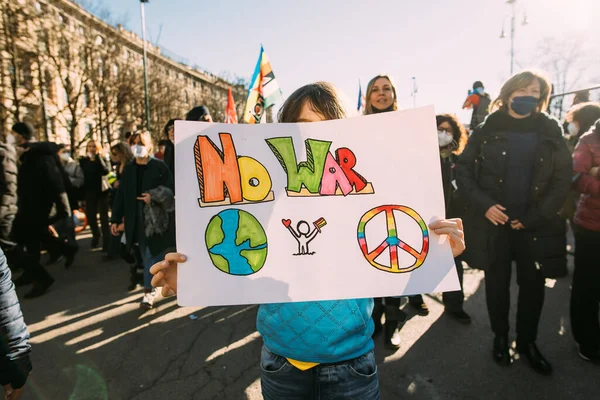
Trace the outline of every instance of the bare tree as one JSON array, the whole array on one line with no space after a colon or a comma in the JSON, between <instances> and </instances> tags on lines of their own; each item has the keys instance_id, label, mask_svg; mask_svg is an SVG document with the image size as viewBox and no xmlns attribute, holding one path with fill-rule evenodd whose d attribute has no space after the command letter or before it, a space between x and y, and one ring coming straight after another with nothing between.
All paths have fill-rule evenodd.
<instances>
[{"instance_id":1,"label":"bare tree","mask_svg":"<svg viewBox=\"0 0 600 400\"><path fill-rule=\"evenodd\" d=\"M589 42L578 36L569 36L561 38L546 38L540 42L536 51L534 64L547 72L553 84L553 89L555 94L564 93L584 87L591 83L591 78L593 73L598 73L597 66L600 59L590 47ZM558 117L562 117L565 97L560 97L555 100L553 106L553 111Z\"/></svg>"}]
</instances>

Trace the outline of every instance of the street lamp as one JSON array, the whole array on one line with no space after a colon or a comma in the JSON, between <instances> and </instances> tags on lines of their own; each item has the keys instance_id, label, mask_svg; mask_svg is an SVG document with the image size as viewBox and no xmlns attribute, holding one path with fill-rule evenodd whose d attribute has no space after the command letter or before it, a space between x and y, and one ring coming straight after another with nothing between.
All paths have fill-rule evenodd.
<instances>
[{"instance_id":1,"label":"street lamp","mask_svg":"<svg viewBox=\"0 0 600 400\"><path fill-rule=\"evenodd\" d=\"M145 101L146 127L148 132L150 132L150 111L149 96L148 87L147 64L147 54L146 35L145 18L145 14L144 3L148 3L150 0L140 0L141 14L142 31L143 47L143 67L144 79Z\"/></svg>"},{"instance_id":2,"label":"street lamp","mask_svg":"<svg viewBox=\"0 0 600 400\"><path fill-rule=\"evenodd\" d=\"M517 0L508 0L505 2L511 6L511 30L510 34L511 42L511 49L510 53L511 59L510 73L513 74L514 70L514 47L515 33L517 12L516 5ZM527 25L529 22L526 12L525 11L522 23L523 26ZM506 38L505 30L503 25L501 34L500 39Z\"/></svg>"}]
</instances>

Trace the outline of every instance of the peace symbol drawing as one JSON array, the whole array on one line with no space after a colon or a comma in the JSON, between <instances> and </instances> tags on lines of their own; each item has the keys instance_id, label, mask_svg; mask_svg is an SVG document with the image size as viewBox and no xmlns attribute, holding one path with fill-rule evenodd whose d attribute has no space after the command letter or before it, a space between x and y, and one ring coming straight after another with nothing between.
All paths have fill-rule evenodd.
<instances>
[{"instance_id":1,"label":"peace symbol drawing","mask_svg":"<svg viewBox=\"0 0 600 400\"><path fill-rule=\"evenodd\" d=\"M364 256L369 263L376 268L382 271L393 273L404 273L412 271L420 267L424 262L427 256L429 248L429 234L427 225L417 212L410 207L398 205L383 205L372 209L364 214L361 219L358 226L358 242ZM422 244L420 250L415 249L403 241L398 237L396 221L394 212L404 213L413 219L420 227L422 234ZM368 223L376 216L385 212L387 229L387 238L378 246L370 251L365 233L365 229ZM415 263L405 268L399 265L398 254L399 250L406 252L415 258ZM385 250L389 250L389 265L385 265L375 261Z\"/></svg>"}]
</instances>

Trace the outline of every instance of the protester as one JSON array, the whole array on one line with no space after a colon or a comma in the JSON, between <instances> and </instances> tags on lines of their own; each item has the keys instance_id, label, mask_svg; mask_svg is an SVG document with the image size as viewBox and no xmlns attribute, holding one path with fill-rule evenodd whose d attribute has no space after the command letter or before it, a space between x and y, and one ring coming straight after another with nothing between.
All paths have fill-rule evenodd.
<instances>
[{"instance_id":1,"label":"protester","mask_svg":"<svg viewBox=\"0 0 600 400\"><path fill-rule=\"evenodd\" d=\"M554 256L554 237L546 234L557 222L564 227L564 222L556 215L564 202L571 183L572 161L559 124L545 113L549 101L550 87L548 80L541 74L531 71L524 71L516 74L504 83L499 96L492 105L493 112L474 132L458 161L457 177L458 187L469 204L468 212L473 215L465 220L468 237L468 261L471 267L485 269L486 297L492 329L494 333L493 359L501 365L511 365L514 360L509 350L509 323L511 262L516 260L519 289L517 319L517 351L528 360L534 371L548 375L553 371L550 364L542 355L535 344L544 298L544 269L547 258Z\"/></svg>"},{"instance_id":2,"label":"protester","mask_svg":"<svg viewBox=\"0 0 600 400\"><path fill-rule=\"evenodd\" d=\"M164 154L164 160L174 177L175 171L174 146L174 127L175 119L170 119L167 123L164 128L164 135L166 138Z\"/></svg>"},{"instance_id":3,"label":"protester","mask_svg":"<svg viewBox=\"0 0 600 400\"><path fill-rule=\"evenodd\" d=\"M84 193L86 217L93 235L91 246L93 248L97 248L102 238L102 252L108 252L110 236L110 231L108 222L109 200L109 185L106 177L109 172L109 164L102 154L102 148L99 142L91 140L86 144L87 155L80 159L80 164L84 174ZM102 230L98 229L98 215L99 213L101 226Z\"/></svg>"},{"instance_id":4,"label":"protester","mask_svg":"<svg viewBox=\"0 0 600 400\"><path fill-rule=\"evenodd\" d=\"M261 383L263 396L267 400L293 398L316 398L329 399L338 398L379 399L379 385L372 338L374 326L371 317L373 299L342 300L259 305L257 328L263 338L264 344L261 356ZM286 101L279 113L279 121L286 124L301 121L312 122L344 118L347 114L335 88L331 84L320 82L302 87L293 93ZM171 253L152 267L154 286L162 286L162 296L177 294L177 265L187 260L183 254ZM432 228L436 234L456 234L458 239L450 237L454 255L458 256L464 248L462 229L462 222L458 220L446 220L433 223ZM301 310L305 313L303 318L291 318ZM344 320L344 329L332 322ZM328 332L327 338L317 332ZM327 316L320 310L328 310Z\"/></svg>"},{"instance_id":5,"label":"protester","mask_svg":"<svg viewBox=\"0 0 600 400\"><path fill-rule=\"evenodd\" d=\"M192 109L186 114L186 121L190 121L214 122L207 107L205 106L197 106Z\"/></svg>"},{"instance_id":6,"label":"protester","mask_svg":"<svg viewBox=\"0 0 600 400\"><path fill-rule=\"evenodd\" d=\"M65 182L69 199L69 202L72 210L75 210L79 208L78 204L82 197L82 193L84 182L84 175L82 170L80 164L71 157L70 148L63 144L58 144L58 155L63 169L69 181ZM77 247L78 246L75 237L74 222L72 218L61 221L57 230L61 230L65 233L70 244Z\"/></svg>"},{"instance_id":7,"label":"protester","mask_svg":"<svg viewBox=\"0 0 600 400\"><path fill-rule=\"evenodd\" d=\"M169 144L169 141L167 140L160 140L158 144L159 150L159 151L154 154L154 158L158 159L159 160L164 161L164 155L166 148L168 142Z\"/></svg>"},{"instance_id":8,"label":"protester","mask_svg":"<svg viewBox=\"0 0 600 400\"><path fill-rule=\"evenodd\" d=\"M29 356L31 347L29 342L30 336L25 323L14 285L11 279L11 274L6 257L0 248L0 329L2 333L0 341L0 384L4 389L4 398L10 400L17 400L21 395L25 384L32 369L32 365Z\"/></svg>"},{"instance_id":9,"label":"protester","mask_svg":"<svg viewBox=\"0 0 600 400\"><path fill-rule=\"evenodd\" d=\"M574 96L572 106L575 106L581 103L585 103L590 101L590 91L588 90L577 91Z\"/></svg>"},{"instance_id":10,"label":"protester","mask_svg":"<svg viewBox=\"0 0 600 400\"><path fill-rule=\"evenodd\" d=\"M155 292L151 284L152 277L149 271L151 266L164 258L167 251L174 249L175 245L175 231L173 181L172 175L164 162L150 157L152 153L152 143L149 133L133 134L130 142L135 143L131 149L135 159L135 163L128 163L123 170L113 209L111 230L113 235L119 235L119 225L124 221L126 243L129 249L135 244L139 245L144 264L144 295L139 306L147 308L153 308Z\"/></svg>"},{"instance_id":11,"label":"protester","mask_svg":"<svg viewBox=\"0 0 600 400\"><path fill-rule=\"evenodd\" d=\"M565 116L566 129L565 136L567 139L569 148L573 152L576 145L581 135L588 131L600 117L600 103L596 102L589 102L585 103L580 103L572 107Z\"/></svg>"},{"instance_id":12,"label":"protester","mask_svg":"<svg viewBox=\"0 0 600 400\"><path fill-rule=\"evenodd\" d=\"M40 264L41 243L45 240L58 247L66 258L66 265L72 264L76 250L66 243L48 235L48 225L52 222L50 214L54 214L54 221L70 216L70 207L64 185L63 176L58 166L56 153L46 147L31 147L34 134L33 127L27 123L18 123L13 126L11 134L15 135L15 141L20 149L19 167L17 185L18 203L18 209L13 226L13 235L17 243L25 249L24 259L18 263L23 269L25 273L14 282L19 286L34 283L32 290L26 294L24 298L32 298L42 296L55 281Z\"/></svg>"},{"instance_id":13,"label":"protester","mask_svg":"<svg viewBox=\"0 0 600 400\"><path fill-rule=\"evenodd\" d=\"M485 90L483 83L480 81L476 81L473 85L472 90L468 92L468 96L464 103L462 108L472 108L473 110L469 129L474 130L477 126L483 122L489 113L489 108L491 101L489 94Z\"/></svg>"},{"instance_id":14,"label":"protester","mask_svg":"<svg viewBox=\"0 0 600 400\"><path fill-rule=\"evenodd\" d=\"M570 310L572 331L578 345L580 357L595 364L600 364L600 327L599 314L600 292L600 254L596 247L600 241L600 173L600 118L591 130L580 138L574 153L574 172L577 177L575 187L581 194L574 219L576 244L575 253L575 268L573 278Z\"/></svg>"},{"instance_id":15,"label":"protester","mask_svg":"<svg viewBox=\"0 0 600 400\"><path fill-rule=\"evenodd\" d=\"M143 270L144 272L143 262L139 250L139 246L135 245L129 249L123 242L122 237L124 230L124 223L118 225L118 235L112 235L110 254L114 255L118 254L130 264L130 284L128 288L129 291L134 290L138 284L143 284ZM125 166L135 159L131 150L131 146L125 142L120 142L112 146L110 154L111 160L115 165L116 179L113 184L113 189L115 193L119 190L122 177Z\"/></svg>"},{"instance_id":16,"label":"protester","mask_svg":"<svg viewBox=\"0 0 600 400\"><path fill-rule=\"evenodd\" d=\"M407 319L406 314L400 309L401 301L401 297L388 297L384 298L376 298L373 314L375 325L374 335L377 336L380 331L384 330L384 342L387 347L395 349L400 347L399 325ZM368 83L366 95L365 115L367 115L398 110L396 89L390 77L386 75L377 75ZM428 315L429 310L421 295L409 296L409 304L421 315ZM381 317L385 314L385 327L381 323Z\"/></svg>"},{"instance_id":17,"label":"protester","mask_svg":"<svg viewBox=\"0 0 600 400\"><path fill-rule=\"evenodd\" d=\"M9 244L14 245L10 240L10 236L13 227L13 223L17 213L17 176L18 172L17 161L17 153L14 145L15 141L15 137L10 134L6 137L6 142L0 142L0 236L0 243L5 249Z\"/></svg>"},{"instance_id":18,"label":"protester","mask_svg":"<svg viewBox=\"0 0 600 400\"><path fill-rule=\"evenodd\" d=\"M465 147L467 140L467 136L465 128L460 123L455 115L448 114L436 115L436 120L438 132L438 141L440 153L442 173L442 180L446 209L446 218L461 217L464 206L456 187L456 181L455 170L457 158ZM459 256L455 261L456 268L460 283L461 289L457 291L443 293L443 301L445 308L445 314L464 324L471 324L471 317L464 311L463 270L462 260Z\"/></svg>"}]
</instances>

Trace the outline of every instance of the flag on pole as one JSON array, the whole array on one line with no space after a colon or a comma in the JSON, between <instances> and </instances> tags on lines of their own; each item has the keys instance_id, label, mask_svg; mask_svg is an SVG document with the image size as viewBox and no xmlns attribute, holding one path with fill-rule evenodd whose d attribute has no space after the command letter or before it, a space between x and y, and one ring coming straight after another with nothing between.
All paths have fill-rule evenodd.
<instances>
[{"instance_id":1,"label":"flag on pole","mask_svg":"<svg viewBox=\"0 0 600 400\"><path fill-rule=\"evenodd\" d=\"M261 121L264 111L278 101L282 100L282 95L281 90L272 70L269 60L261 44L260 53L250 85L246 106L243 118L245 122L252 124L257 124Z\"/></svg>"},{"instance_id":2,"label":"flag on pole","mask_svg":"<svg viewBox=\"0 0 600 400\"><path fill-rule=\"evenodd\" d=\"M366 101L365 97L362 92L362 88L359 79L359 87L358 98L357 111L362 114L364 111Z\"/></svg>"},{"instance_id":3,"label":"flag on pole","mask_svg":"<svg viewBox=\"0 0 600 400\"><path fill-rule=\"evenodd\" d=\"M237 114L231 88L228 88L228 100L225 115L225 123L229 123L233 124L238 123Z\"/></svg>"}]
</instances>

